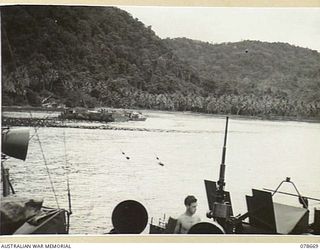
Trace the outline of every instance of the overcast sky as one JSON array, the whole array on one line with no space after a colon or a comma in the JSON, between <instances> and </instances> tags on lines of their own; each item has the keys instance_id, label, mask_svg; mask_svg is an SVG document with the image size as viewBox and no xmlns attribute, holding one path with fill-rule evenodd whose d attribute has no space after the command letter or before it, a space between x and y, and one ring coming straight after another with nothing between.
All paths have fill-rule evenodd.
<instances>
[{"instance_id":1,"label":"overcast sky","mask_svg":"<svg viewBox=\"0 0 320 250\"><path fill-rule=\"evenodd\" d=\"M244 40L257 40L271 42L286 42L290 44L320 51L320 8L252 8L186 7L155 7L121 6L120 8L130 13L133 17L137 18L147 26L151 25L156 34L162 38L167 38L184 37L213 43L234 42Z\"/></svg>"}]
</instances>

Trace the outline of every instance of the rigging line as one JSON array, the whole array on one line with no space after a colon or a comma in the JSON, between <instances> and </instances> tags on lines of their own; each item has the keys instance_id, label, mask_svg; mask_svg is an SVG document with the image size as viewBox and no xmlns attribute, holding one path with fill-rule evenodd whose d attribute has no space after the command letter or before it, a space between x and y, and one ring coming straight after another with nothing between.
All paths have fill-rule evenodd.
<instances>
[{"instance_id":1,"label":"rigging line","mask_svg":"<svg viewBox=\"0 0 320 250\"><path fill-rule=\"evenodd\" d=\"M69 175L69 169L67 157L66 141L65 128L63 130L64 151L65 159L65 170L67 178L67 193L68 201L69 211L67 213L67 231L69 234L70 224L70 217L72 213L71 196L70 188Z\"/></svg>"},{"instance_id":2,"label":"rigging line","mask_svg":"<svg viewBox=\"0 0 320 250\"><path fill-rule=\"evenodd\" d=\"M68 195L69 211L70 215L72 214L71 203L71 195L70 190L69 173L69 169L67 157L66 140L65 129L63 129L64 148L65 162L65 167L67 179L67 189Z\"/></svg>"},{"instance_id":3,"label":"rigging line","mask_svg":"<svg viewBox=\"0 0 320 250\"><path fill-rule=\"evenodd\" d=\"M45 120L50 116L50 113L49 113L42 119ZM39 126L35 126L34 129L36 131L42 126L37 125ZM34 133L29 139L30 142L31 140L35 135ZM29 112L32 119L32 115L31 110Z\"/></svg>"},{"instance_id":4,"label":"rigging line","mask_svg":"<svg viewBox=\"0 0 320 250\"><path fill-rule=\"evenodd\" d=\"M54 187L50 172L48 166L47 162L43 149L38 132L36 131L38 130L35 130L35 134L37 138L42 155L45 165L49 179L51 186L51 188L53 192L57 206L60 209L59 203L57 197ZM30 110L30 115L32 119L32 114Z\"/></svg>"},{"instance_id":5,"label":"rigging line","mask_svg":"<svg viewBox=\"0 0 320 250\"><path fill-rule=\"evenodd\" d=\"M35 132L31 137L30 135L29 141L31 141L35 135L37 131L40 127L34 127Z\"/></svg>"},{"instance_id":6,"label":"rigging line","mask_svg":"<svg viewBox=\"0 0 320 250\"><path fill-rule=\"evenodd\" d=\"M57 207L60 209L59 203L57 197L54 187L50 172L48 166L46 158L44 154L43 148L38 134L36 130L36 135L40 148L42 155L46 168L50 182L52 190L54 194L55 199L57 204Z\"/></svg>"}]
</instances>

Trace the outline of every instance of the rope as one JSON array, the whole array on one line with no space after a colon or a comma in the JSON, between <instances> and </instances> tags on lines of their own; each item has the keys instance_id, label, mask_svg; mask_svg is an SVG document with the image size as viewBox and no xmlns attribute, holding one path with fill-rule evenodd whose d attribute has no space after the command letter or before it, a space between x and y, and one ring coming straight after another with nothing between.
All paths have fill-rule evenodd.
<instances>
[{"instance_id":1,"label":"rope","mask_svg":"<svg viewBox=\"0 0 320 250\"><path fill-rule=\"evenodd\" d=\"M31 141L35 135L37 131L39 128L40 127L34 127L34 129L35 133L31 136L30 135L29 141Z\"/></svg>"},{"instance_id":2,"label":"rope","mask_svg":"<svg viewBox=\"0 0 320 250\"><path fill-rule=\"evenodd\" d=\"M38 134L36 130L36 135L40 148L42 155L45 165L47 171L51 186L52 190L54 194L55 200L58 208L60 209L59 203L57 197L54 187L50 172L48 166L47 161L45 157L42 145Z\"/></svg>"},{"instance_id":3,"label":"rope","mask_svg":"<svg viewBox=\"0 0 320 250\"><path fill-rule=\"evenodd\" d=\"M34 128L34 129L36 133L41 126L39 125L35 127ZM49 117L51 113L49 113L42 119L45 120ZM29 143L35 135L37 133L33 134L29 139ZM30 110L29 112L32 119L32 114Z\"/></svg>"},{"instance_id":4,"label":"rope","mask_svg":"<svg viewBox=\"0 0 320 250\"><path fill-rule=\"evenodd\" d=\"M67 179L67 187L69 202L69 213L72 214L71 206L70 189L69 174L69 170L67 156L66 141L65 130L64 128L63 133L64 150L65 160L65 167Z\"/></svg>"},{"instance_id":5,"label":"rope","mask_svg":"<svg viewBox=\"0 0 320 250\"><path fill-rule=\"evenodd\" d=\"M50 172L48 166L47 162L43 149L40 139L39 135L36 129L35 130L35 134L37 138L40 148L41 152L45 165L46 169L49 179L51 186L51 188L53 192L57 206L60 209L59 203L57 197L54 187ZM30 115L32 119L32 114L30 110Z\"/></svg>"},{"instance_id":6,"label":"rope","mask_svg":"<svg viewBox=\"0 0 320 250\"><path fill-rule=\"evenodd\" d=\"M69 234L70 224L70 215L72 214L71 203L70 182L69 184L69 170L67 157L66 140L65 129L63 129L63 138L64 146L65 164L65 170L67 178L67 194L68 200L69 210L67 214L67 231Z\"/></svg>"}]
</instances>

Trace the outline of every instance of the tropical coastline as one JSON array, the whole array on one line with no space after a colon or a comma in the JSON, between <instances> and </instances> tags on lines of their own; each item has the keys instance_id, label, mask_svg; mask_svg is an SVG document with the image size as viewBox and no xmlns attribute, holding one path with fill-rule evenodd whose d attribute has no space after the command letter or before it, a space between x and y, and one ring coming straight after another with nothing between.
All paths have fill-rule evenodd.
<instances>
[{"instance_id":1,"label":"tropical coastline","mask_svg":"<svg viewBox=\"0 0 320 250\"><path fill-rule=\"evenodd\" d=\"M43 127L63 127L93 129L114 129L116 128L105 125L99 125L95 124L91 125L86 124L85 126L74 123L73 124L64 122L64 119L56 117L52 118L48 117L42 118L36 118L31 116L23 118L9 117L2 114L2 122L3 126L20 126ZM178 111L156 110L143 110L139 109L142 113L147 112L158 112L179 113L183 113L187 114L207 116L211 117L222 118L228 116L233 119L240 120L253 120L276 121L288 121L301 122L316 123L320 123L320 119L316 118L291 117L287 116L250 116L244 115L222 114L211 114L198 112L186 111ZM46 108L42 107L22 106L2 106L2 112L14 112L29 113L33 111L36 112L62 112L66 109L58 108ZM124 109L127 111L135 111L138 109ZM125 110L123 109L116 109L110 108L110 110Z\"/></svg>"}]
</instances>

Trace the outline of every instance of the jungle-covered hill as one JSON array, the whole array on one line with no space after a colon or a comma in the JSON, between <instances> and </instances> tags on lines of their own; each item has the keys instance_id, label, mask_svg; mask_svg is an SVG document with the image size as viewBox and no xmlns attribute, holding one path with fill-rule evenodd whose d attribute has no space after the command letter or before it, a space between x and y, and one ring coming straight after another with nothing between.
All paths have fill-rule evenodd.
<instances>
[{"instance_id":1,"label":"jungle-covered hill","mask_svg":"<svg viewBox=\"0 0 320 250\"><path fill-rule=\"evenodd\" d=\"M147 108L171 110L188 110L213 113L224 113L268 116L273 115L307 117L319 117L320 109L320 56L318 52L281 43L266 43L255 41L245 41L237 43L211 44L183 38L161 40L152 29L122 10L110 7L19 6L1 7L2 19L2 105L28 105L39 106L46 102L52 101L69 106L107 106L129 108Z\"/></svg>"},{"instance_id":2,"label":"jungle-covered hill","mask_svg":"<svg viewBox=\"0 0 320 250\"><path fill-rule=\"evenodd\" d=\"M166 39L167 44L172 48L177 56L181 59L194 67L201 77L212 80L217 85L216 89L222 93L239 94L241 95L251 93L257 95L264 93L276 96L280 96L294 100L310 102L315 100L320 101L320 53L314 50L293 46L286 43L271 43L256 41L245 41L233 43L213 44L192 40L185 38L177 38L175 39Z\"/></svg>"}]
</instances>

